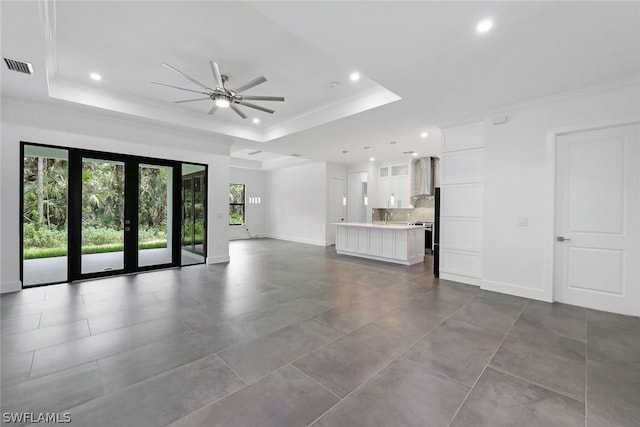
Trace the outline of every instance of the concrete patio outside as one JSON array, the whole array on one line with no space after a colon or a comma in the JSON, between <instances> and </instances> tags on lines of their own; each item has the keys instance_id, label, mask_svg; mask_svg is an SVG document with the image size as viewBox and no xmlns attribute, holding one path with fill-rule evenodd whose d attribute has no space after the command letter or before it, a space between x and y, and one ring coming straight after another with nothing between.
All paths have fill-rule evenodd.
<instances>
[{"instance_id":1,"label":"concrete patio outside","mask_svg":"<svg viewBox=\"0 0 640 427\"><path fill-rule=\"evenodd\" d=\"M24 261L23 284L27 286L44 283L63 282L67 280L67 256L46 258L30 259ZM118 270L123 269L124 257L123 251L106 253L88 254L82 256L82 272L85 273ZM149 266L169 263L171 259L171 248L157 248L139 250L139 266ZM204 257L183 249L181 259L181 265L190 265L204 262Z\"/></svg>"}]
</instances>

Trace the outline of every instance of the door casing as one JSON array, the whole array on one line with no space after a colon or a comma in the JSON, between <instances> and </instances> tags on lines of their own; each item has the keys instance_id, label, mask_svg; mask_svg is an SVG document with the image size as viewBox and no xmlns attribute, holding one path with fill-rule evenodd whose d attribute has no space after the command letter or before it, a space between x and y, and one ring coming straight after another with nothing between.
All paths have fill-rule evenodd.
<instances>
[{"instance_id":1,"label":"door casing","mask_svg":"<svg viewBox=\"0 0 640 427\"><path fill-rule=\"evenodd\" d=\"M592 122L549 129L547 133L546 178L545 185L544 214L544 235L545 241L544 254L544 288L538 293L526 296L549 302L554 302L555 240L556 233L555 220L556 208L555 204L556 194L556 164L557 140L559 136L568 134L628 125L635 125L640 124L640 113L614 119ZM640 308L640 300L637 304Z\"/></svg>"}]
</instances>

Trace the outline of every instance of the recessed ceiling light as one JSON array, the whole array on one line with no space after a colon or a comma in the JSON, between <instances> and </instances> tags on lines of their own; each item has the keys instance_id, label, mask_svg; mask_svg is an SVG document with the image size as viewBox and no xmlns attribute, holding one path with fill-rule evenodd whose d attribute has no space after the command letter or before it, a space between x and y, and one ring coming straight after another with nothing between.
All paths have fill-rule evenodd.
<instances>
[{"instance_id":1,"label":"recessed ceiling light","mask_svg":"<svg viewBox=\"0 0 640 427\"><path fill-rule=\"evenodd\" d=\"M373 162L374 160L375 162L375 158L373 157L372 156L369 160Z\"/></svg>"},{"instance_id":2,"label":"recessed ceiling light","mask_svg":"<svg viewBox=\"0 0 640 427\"><path fill-rule=\"evenodd\" d=\"M487 19L482 21L481 21L477 24L476 28L477 32L482 33L489 31L492 27L493 26L493 22L491 20Z\"/></svg>"},{"instance_id":3,"label":"recessed ceiling light","mask_svg":"<svg viewBox=\"0 0 640 427\"><path fill-rule=\"evenodd\" d=\"M253 121L254 124L258 124L260 123L260 119L258 118L254 118Z\"/></svg>"},{"instance_id":4,"label":"recessed ceiling light","mask_svg":"<svg viewBox=\"0 0 640 427\"><path fill-rule=\"evenodd\" d=\"M423 132L420 134L421 138L427 138L428 134L428 132Z\"/></svg>"},{"instance_id":5,"label":"recessed ceiling light","mask_svg":"<svg viewBox=\"0 0 640 427\"><path fill-rule=\"evenodd\" d=\"M370 149L370 146L365 146L363 147L365 151L366 150Z\"/></svg>"},{"instance_id":6,"label":"recessed ceiling light","mask_svg":"<svg viewBox=\"0 0 640 427\"><path fill-rule=\"evenodd\" d=\"M393 145L397 143L396 141L390 141L389 144Z\"/></svg>"},{"instance_id":7,"label":"recessed ceiling light","mask_svg":"<svg viewBox=\"0 0 640 427\"><path fill-rule=\"evenodd\" d=\"M101 79L101 75L97 73L90 73L90 78L96 81L100 81Z\"/></svg>"},{"instance_id":8,"label":"recessed ceiling light","mask_svg":"<svg viewBox=\"0 0 640 427\"><path fill-rule=\"evenodd\" d=\"M350 75L350 79L353 81L358 81L360 78L360 74L356 72L354 72Z\"/></svg>"},{"instance_id":9,"label":"recessed ceiling light","mask_svg":"<svg viewBox=\"0 0 640 427\"><path fill-rule=\"evenodd\" d=\"M414 157L417 157L419 155L417 154L419 153L416 152L412 153L413 158Z\"/></svg>"},{"instance_id":10,"label":"recessed ceiling light","mask_svg":"<svg viewBox=\"0 0 640 427\"><path fill-rule=\"evenodd\" d=\"M348 150L342 150L343 155L344 154L347 154L348 152Z\"/></svg>"}]
</instances>

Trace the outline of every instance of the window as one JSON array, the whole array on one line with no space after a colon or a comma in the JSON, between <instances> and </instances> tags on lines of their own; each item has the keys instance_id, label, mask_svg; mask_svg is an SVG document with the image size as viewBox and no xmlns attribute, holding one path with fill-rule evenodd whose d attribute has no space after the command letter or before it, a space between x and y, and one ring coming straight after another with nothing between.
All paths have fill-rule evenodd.
<instances>
[{"instance_id":1,"label":"window","mask_svg":"<svg viewBox=\"0 0 640 427\"><path fill-rule=\"evenodd\" d=\"M230 206L229 207L229 225L243 225L245 222L245 184L230 184L229 199Z\"/></svg>"}]
</instances>

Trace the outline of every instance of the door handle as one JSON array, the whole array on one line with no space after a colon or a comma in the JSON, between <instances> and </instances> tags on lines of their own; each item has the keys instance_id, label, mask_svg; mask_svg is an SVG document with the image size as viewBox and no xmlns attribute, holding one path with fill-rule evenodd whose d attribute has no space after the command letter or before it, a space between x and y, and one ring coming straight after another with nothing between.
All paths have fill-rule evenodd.
<instances>
[{"instance_id":1,"label":"door handle","mask_svg":"<svg viewBox=\"0 0 640 427\"><path fill-rule=\"evenodd\" d=\"M559 242L567 242L572 240L567 238L566 238L562 236L557 236L556 239Z\"/></svg>"}]
</instances>

